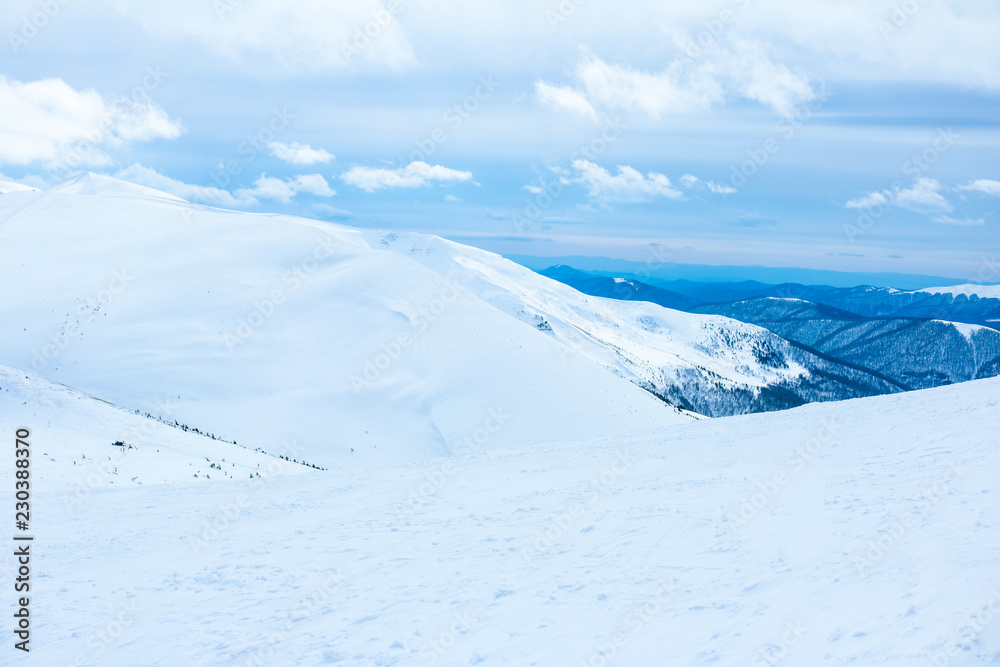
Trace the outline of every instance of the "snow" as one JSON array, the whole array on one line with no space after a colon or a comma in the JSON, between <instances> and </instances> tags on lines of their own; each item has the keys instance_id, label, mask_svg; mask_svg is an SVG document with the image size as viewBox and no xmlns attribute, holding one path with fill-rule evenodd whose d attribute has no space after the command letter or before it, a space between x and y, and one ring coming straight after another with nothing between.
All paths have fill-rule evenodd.
<instances>
[{"instance_id":1,"label":"snow","mask_svg":"<svg viewBox=\"0 0 1000 667\"><path fill-rule=\"evenodd\" d=\"M14 182L0 180L0 195L15 192L26 192L37 191L37 188Z\"/></svg>"},{"instance_id":2,"label":"snow","mask_svg":"<svg viewBox=\"0 0 1000 667\"><path fill-rule=\"evenodd\" d=\"M143 197L151 199L162 199L175 202L187 203L183 199L156 189L89 172L82 172L52 185L45 190L49 193L88 195L105 197L112 196L124 196Z\"/></svg>"},{"instance_id":3,"label":"snow","mask_svg":"<svg viewBox=\"0 0 1000 667\"><path fill-rule=\"evenodd\" d=\"M934 287L915 290L915 292L934 294L949 294L955 296L962 295L969 296L976 295L982 298L991 298L1000 299L1000 285L967 284L944 287Z\"/></svg>"},{"instance_id":4,"label":"snow","mask_svg":"<svg viewBox=\"0 0 1000 667\"><path fill-rule=\"evenodd\" d=\"M785 302L799 303L803 303L807 304L814 305L813 302L798 298L784 297L780 297L766 296L765 299L769 300ZM743 302L752 301L750 300L744 300Z\"/></svg>"},{"instance_id":5,"label":"snow","mask_svg":"<svg viewBox=\"0 0 1000 667\"><path fill-rule=\"evenodd\" d=\"M932 320L945 325L949 325L953 327L967 339L971 341L973 337L978 331L987 328L980 325L976 325L964 323L940 320Z\"/></svg>"},{"instance_id":6,"label":"snow","mask_svg":"<svg viewBox=\"0 0 1000 667\"><path fill-rule=\"evenodd\" d=\"M391 249L413 259L442 274L463 277L480 297L511 316L529 321L536 316L542 316L551 326L553 336L564 345L640 384L663 385L691 371L727 386L760 387L806 374L806 369L796 365L779 369L760 364L753 352L761 341L781 341L765 329L719 316L690 314L652 304L583 295L570 287L539 275L519 265L491 253L435 237L417 234L365 232L373 246L379 240Z\"/></svg>"},{"instance_id":7,"label":"snow","mask_svg":"<svg viewBox=\"0 0 1000 667\"><path fill-rule=\"evenodd\" d=\"M651 304L590 297L492 254L426 235L386 233L285 216L231 212L200 206L107 177L82 174L42 192L22 192L0 198L0 231L7 241L0 247L0 337L7 342L0 362L160 418L179 421L268 452L294 439L308 461L322 466L413 461L449 453L498 409L510 416L507 426L490 439L490 447L528 447L558 439L576 439L646 429L691 419L637 386L665 386L679 377L700 376L706 386L760 387L805 373L801 367L763 367L754 355L760 341L778 340L768 331L720 317L680 313ZM255 415L267 413L272 419L257 424ZM159 408L169 397L171 412Z\"/></svg>"},{"instance_id":8,"label":"snow","mask_svg":"<svg viewBox=\"0 0 1000 667\"><path fill-rule=\"evenodd\" d=\"M221 212L87 174L49 190L0 196L0 341L0 433L32 430L32 664L47 665L574 665L982 665L1000 662L998 561L1000 377L914 392L732 418L698 419L666 406L633 383L686 371L712 374L719 384L760 385L802 370L760 368L750 350L770 334L723 318L585 296L489 253L428 236L363 230L283 216ZM239 443L223 442L167 425L175 420ZM12 490L11 465L5 465L0 484ZM0 567L13 572L13 550L7 549ZM274 456L327 466L319 471Z\"/></svg>"},{"instance_id":9,"label":"snow","mask_svg":"<svg viewBox=\"0 0 1000 667\"><path fill-rule=\"evenodd\" d=\"M88 494L110 487L176 483L217 479L247 479L251 476L273 476L277 474L299 474L313 469L222 441L216 440L139 415L67 387L46 381L30 373L0 366L0 421L7 433L29 423L36 438L52 445L35 451L45 460L35 472L42 488L74 488L68 503L72 506ZM289 455L294 451L286 447L274 455ZM18 415L21 421L12 421L13 415ZM114 442L122 442L125 446L115 447Z\"/></svg>"},{"instance_id":10,"label":"snow","mask_svg":"<svg viewBox=\"0 0 1000 667\"><path fill-rule=\"evenodd\" d=\"M359 229L295 218L221 211L136 193L77 194L103 185L102 178L82 178L46 192L24 193L15 201L0 200L0 226L7 239L0 252L4 289L0 337L7 342L1 363L25 369L131 409L186 423L252 447L274 452L282 443L296 441L308 461L323 466L349 462L418 460L447 453L462 438L480 428L492 410L502 410L511 421L491 445L528 447L558 437L581 437L648 428L690 419L641 389L538 330L495 309L462 284L462 276L441 275L380 245L371 247ZM169 397L171 408L166 415L159 406ZM270 414L266 423L255 423L255 415ZM554 413L566 421L544 419Z\"/></svg>"},{"instance_id":11,"label":"snow","mask_svg":"<svg viewBox=\"0 0 1000 667\"><path fill-rule=\"evenodd\" d=\"M856 665L994 664L1000 655L998 560L998 378L910 393L809 406L783 412L683 423L641 434L500 450L473 446L446 459L284 477L106 488L69 512L65 505L69 479L47 473L78 446L67 433L106 440L112 419L73 422L70 402L39 407L25 386L26 405L3 404L3 428L37 424L31 447L53 456L33 459L40 482L35 489L37 579L33 594L33 664L136 665L169 655L170 664L519 665L772 665ZM67 430L45 431L37 410Z\"/></svg>"}]
</instances>

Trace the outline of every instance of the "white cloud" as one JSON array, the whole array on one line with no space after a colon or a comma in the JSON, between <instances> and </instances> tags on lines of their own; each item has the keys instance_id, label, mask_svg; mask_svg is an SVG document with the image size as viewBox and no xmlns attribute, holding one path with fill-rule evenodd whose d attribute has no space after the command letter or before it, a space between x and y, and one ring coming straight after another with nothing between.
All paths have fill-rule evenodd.
<instances>
[{"instance_id":1,"label":"white cloud","mask_svg":"<svg viewBox=\"0 0 1000 667\"><path fill-rule=\"evenodd\" d=\"M959 186L958 190L965 191L973 191L992 196L1000 196L1000 181L985 179L980 179L963 186Z\"/></svg>"},{"instance_id":2,"label":"white cloud","mask_svg":"<svg viewBox=\"0 0 1000 667\"><path fill-rule=\"evenodd\" d=\"M665 114L688 114L707 110L724 99L723 87L711 76L682 77L682 64L677 60L661 73L652 73L618 65L610 65L598 58L585 57L577 66L575 78L581 94L593 105L609 111L640 111L653 118L658 118Z\"/></svg>"},{"instance_id":3,"label":"white cloud","mask_svg":"<svg viewBox=\"0 0 1000 667\"><path fill-rule=\"evenodd\" d=\"M438 165L433 165L420 161L416 161L404 167L393 169L354 166L340 176L343 181L369 192L386 188L413 188L426 186L435 181L446 182L459 182L472 181L472 172L455 170Z\"/></svg>"},{"instance_id":4,"label":"white cloud","mask_svg":"<svg viewBox=\"0 0 1000 667\"><path fill-rule=\"evenodd\" d=\"M560 14L559 1L511 0L501 3L473 3L451 0L423 4L401 0L402 14L385 23L386 0L357 0L353 2L260 0L89 0L87 12L60 11L58 21L68 35L95 40L112 36L122 23L117 13L185 51L200 41L210 51L240 63L244 73L266 67L281 73L357 66L400 68L417 63L412 44L419 44L421 63L433 68L456 62L469 71L494 71L500 61L511 71L544 71L560 67L562 54L583 43L600 53L630 53L635 65L658 70L663 63L638 58L662 58L665 26L675 26L699 38L718 17L723 5L735 18L715 40L723 44L731 32L774 42L785 51L783 62L804 64L820 78L843 81L926 81L1000 89L1000 8L994 0L958 0L946 2L873 2L869 0L804 0L766 3L741 0L712 3L633 0L625 12L612 4L589 3L552 30L546 13ZM20 30L22 19L40 10L39 0L4 0L0 5L0 18L6 18L3 35ZM340 47L351 46L378 15L386 25L374 24L370 42L349 60Z\"/></svg>"},{"instance_id":5,"label":"white cloud","mask_svg":"<svg viewBox=\"0 0 1000 667\"><path fill-rule=\"evenodd\" d=\"M297 176L295 180L297 192L303 192L317 196L324 197L330 197L336 195L335 191L331 189L325 178L319 174L307 174Z\"/></svg>"},{"instance_id":6,"label":"white cloud","mask_svg":"<svg viewBox=\"0 0 1000 667\"><path fill-rule=\"evenodd\" d=\"M350 211L334 207L327 204L315 204L312 208L317 215L326 219L337 220L344 220L354 217L354 213Z\"/></svg>"},{"instance_id":7,"label":"white cloud","mask_svg":"<svg viewBox=\"0 0 1000 667\"><path fill-rule=\"evenodd\" d=\"M280 68L292 72L353 68L364 65L388 69L400 69L416 63L412 47L398 19L378 0L355 0L351 2L331 2L327 0L298 0L293 3L277 0L175 0L167 4L150 0L102 0L105 4L150 32L172 42L191 39L201 42L210 52L244 66Z\"/></svg>"},{"instance_id":8,"label":"white cloud","mask_svg":"<svg viewBox=\"0 0 1000 667\"><path fill-rule=\"evenodd\" d=\"M690 174L685 174L679 179L683 187L690 189L703 186L714 193L727 195L732 194L736 194L738 190L730 186L717 184L712 181L702 181L697 177Z\"/></svg>"},{"instance_id":9,"label":"white cloud","mask_svg":"<svg viewBox=\"0 0 1000 667\"><path fill-rule=\"evenodd\" d=\"M794 115L797 106L816 98L816 94L805 75L791 71L788 67L771 61L762 42L756 41L739 41L732 52L725 53L721 58L723 68L731 79L732 88L744 98L757 101L763 105L771 108L783 117L790 117Z\"/></svg>"},{"instance_id":10,"label":"white cloud","mask_svg":"<svg viewBox=\"0 0 1000 667\"><path fill-rule=\"evenodd\" d=\"M807 77L771 60L764 45L758 41L736 40L727 49L719 45L699 59L675 58L662 71L654 72L604 62L599 58L585 55L578 64L573 75L575 86L559 86L541 82L535 83L536 95L540 103L575 112L597 121L597 110L641 112L656 120L663 116L702 113L732 98L755 100L786 117L791 116L799 105L816 97Z\"/></svg>"},{"instance_id":11,"label":"white cloud","mask_svg":"<svg viewBox=\"0 0 1000 667\"><path fill-rule=\"evenodd\" d=\"M630 166L618 166L618 173L613 175L607 170L588 160L576 160L572 166L578 172L575 177L563 178L568 183L580 183L586 186L590 197L598 200L632 202L645 201L656 198L684 199L683 193L672 187L668 178L661 173L650 172L645 176Z\"/></svg>"},{"instance_id":12,"label":"white cloud","mask_svg":"<svg viewBox=\"0 0 1000 667\"><path fill-rule=\"evenodd\" d=\"M969 218L959 219L953 218L949 216L940 216L933 218L933 221L942 224L965 226L979 226L985 224L985 218L975 219Z\"/></svg>"},{"instance_id":13,"label":"white cloud","mask_svg":"<svg viewBox=\"0 0 1000 667\"><path fill-rule=\"evenodd\" d=\"M212 186L202 186L189 184L169 177L150 168L135 163L116 173L114 177L131 182L160 190L192 202L238 208L244 208L257 205L263 198L288 203L300 192L328 198L336 194L320 174L300 175L294 178L285 180L269 177L263 174L255 181L252 188L242 188L232 192Z\"/></svg>"},{"instance_id":14,"label":"white cloud","mask_svg":"<svg viewBox=\"0 0 1000 667\"><path fill-rule=\"evenodd\" d=\"M228 207L241 208L257 204L257 200L251 196L235 196L228 191L212 186L202 186L189 184L169 177L154 170L134 162L128 167L117 172L114 176L119 179L163 191L191 202L216 205Z\"/></svg>"},{"instance_id":15,"label":"white cloud","mask_svg":"<svg viewBox=\"0 0 1000 667\"><path fill-rule=\"evenodd\" d=\"M47 79L25 82L10 80L0 74L0 163L23 165L40 161L50 168L110 165L112 161L105 151L111 148L118 148L130 143L162 138L174 139L184 131L179 123L170 119L166 112L143 94L131 98L105 97L92 90L78 91L59 79Z\"/></svg>"},{"instance_id":16,"label":"white cloud","mask_svg":"<svg viewBox=\"0 0 1000 667\"><path fill-rule=\"evenodd\" d=\"M952 211L952 206L940 193L942 188L939 182L931 178L919 177L912 187L896 192L892 202L897 206L920 212L924 212L929 209L945 211Z\"/></svg>"},{"instance_id":17,"label":"white cloud","mask_svg":"<svg viewBox=\"0 0 1000 667\"><path fill-rule=\"evenodd\" d=\"M319 174L298 175L293 179L280 179L267 176L263 174L253 183L253 188L236 190L234 194L237 198L246 199L269 199L288 204L297 194L304 193L324 197L331 197L337 193L331 189L323 176Z\"/></svg>"},{"instance_id":18,"label":"white cloud","mask_svg":"<svg viewBox=\"0 0 1000 667\"><path fill-rule=\"evenodd\" d=\"M251 199L261 198L279 201L283 203L289 203L296 193L294 185L291 181L287 181L267 176L263 173L254 183L252 188L243 188L235 190L235 195L242 198Z\"/></svg>"},{"instance_id":19,"label":"white cloud","mask_svg":"<svg viewBox=\"0 0 1000 667\"><path fill-rule=\"evenodd\" d=\"M554 86L538 80L535 85L535 92L539 102L543 105L558 109L564 109L582 116L595 122L599 121L597 112L583 94L567 86Z\"/></svg>"},{"instance_id":20,"label":"white cloud","mask_svg":"<svg viewBox=\"0 0 1000 667\"><path fill-rule=\"evenodd\" d=\"M872 192L857 199L848 201L845 205L846 208L865 209L881 206L885 206L889 203L892 193L888 191L883 191L879 192Z\"/></svg>"},{"instance_id":21,"label":"white cloud","mask_svg":"<svg viewBox=\"0 0 1000 667\"><path fill-rule=\"evenodd\" d=\"M848 208L865 209L889 205L889 204L918 212L941 211L948 212L952 210L952 206L941 193L943 187L937 180L924 177L918 177L910 188L877 191L869 193L857 199L851 200L844 205Z\"/></svg>"},{"instance_id":22,"label":"white cloud","mask_svg":"<svg viewBox=\"0 0 1000 667\"><path fill-rule=\"evenodd\" d=\"M287 144L275 141L267 144L271 154L279 159L292 164L305 165L320 163L328 163L333 160L335 156L322 148L314 149L310 146L301 144L294 142Z\"/></svg>"},{"instance_id":23,"label":"white cloud","mask_svg":"<svg viewBox=\"0 0 1000 667\"><path fill-rule=\"evenodd\" d=\"M462 202L465 200L453 195L449 194L444 197L445 202L458 203Z\"/></svg>"},{"instance_id":24,"label":"white cloud","mask_svg":"<svg viewBox=\"0 0 1000 667\"><path fill-rule=\"evenodd\" d=\"M709 189L713 192L717 194L735 194L739 191L737 189L730 186L717 184L709 180L706 184Z\"/></svg>"}]
</instances>

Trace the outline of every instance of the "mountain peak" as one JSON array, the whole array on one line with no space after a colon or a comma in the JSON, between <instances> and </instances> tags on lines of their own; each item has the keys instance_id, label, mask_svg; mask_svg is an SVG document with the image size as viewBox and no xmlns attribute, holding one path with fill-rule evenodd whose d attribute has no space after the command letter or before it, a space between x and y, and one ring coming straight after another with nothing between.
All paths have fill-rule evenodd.
<instances>
[{"instance_id":1,"label":"mountain peak","mask_svg":"<svg viewBox=\"0 0 1000 667\"><path fill-rule=\"evenodd\" d=\"M124 195L141 196L159 199L166 199L181 202L185 200L162 191L129 182L109 176L87 172L81 172L62 181L58 182L47 188L46 192L53 193L104 196Z\"/></svg>"}]
</instances>

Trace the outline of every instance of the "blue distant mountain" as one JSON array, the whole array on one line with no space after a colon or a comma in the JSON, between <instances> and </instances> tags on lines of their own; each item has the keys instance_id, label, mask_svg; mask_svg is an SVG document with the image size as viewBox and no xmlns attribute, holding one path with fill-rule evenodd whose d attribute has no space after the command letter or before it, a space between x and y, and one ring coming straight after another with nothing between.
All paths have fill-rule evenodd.
<instances>
[{"instance_id":1,"label":"blue distant mountain","mask_svg":"<svg viewBox=\"0 0 1000 667\"><path fill-rule=\"evenodd\" d=\"M766 328L796 346L831 363L840 364L845 374L864 372L892 384L895 391L932 387L1000 374L1000 299L948 294L935 294L869 286L842 287L789 284L770 285L754 281L729 283L676 280L647 284L630 275L605 275L558 264L539 272L589 295L625 300L647 301L686 312L716 314ZM871 391L886 391L885 384L871 383Z\"/></svg>"}]
</instances>

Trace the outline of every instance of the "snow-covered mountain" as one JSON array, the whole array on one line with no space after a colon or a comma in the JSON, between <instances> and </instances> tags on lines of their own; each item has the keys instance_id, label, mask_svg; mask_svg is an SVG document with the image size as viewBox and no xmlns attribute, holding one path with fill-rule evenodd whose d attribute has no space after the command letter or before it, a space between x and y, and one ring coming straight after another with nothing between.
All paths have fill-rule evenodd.
<instances>
[{"instance_id":1,"label":"snow-covered mountain","mask_svg":"<svg viewBox=\"0 0 1000 667\"><path fill-rule=\"evenodd\" d=\"M477 294L501 310L544 331L566 345L678 406L711 416L718 416L784 408L816 400L832 400L892 392L902 389L886 377L824 358L791 344L763 328L722 317L689 314L645 302L629 302L585 295L555 280L540 279L537 273L487 252L424 235L388 233L380 242L442 273L462 275L474 284Z\"/></svg>"},{"instance_id":2,"label":"snow-covered mountain","mask_svg":"<svg viewBox=\"0 0 1000 667\"><path fill-rule=\"evenodd\" d=\"M1000 331L985 326L929 319L907 318L868 318L799 299L755 297L733 303L698 306L697 312L720 314L765 327L787 340L796 341L837 359L878 372L907 388L926 388L1000 374Z\"/></svg>"},{"instance_id":3,"label":"snow-covered mountain","mask_svg":"<svg viewBox=\"0 0 1000 667\"><path fill-rule=\"evenodd\" d=\"M169 646L169 664L262 665L617 665L621 667L720 665L989 665L1000 657L997 522L1000 378L887 396L809 405L787 411L681 423L644 433L493 451L471 444L453 455L418 462L252 479L239 475L167 484L110 486L68 505L80 488L75 477L43 476L89 440L104 450L134 415L118 410L81 409L79 396L27 381L0 412L2 430L35 424L32 440L39 479L32 499L36 526L31 665L149 665ZM165 448L177 430L163 428L138 453ZM132 474L155 477L162 459L150 456ZM12 550L3 551L3 570L14 571Z\"/></svg>"},{"instance_id":4,"label":"snow-covered mountain","mask_svg":"<svg viewBox=\"0 0 1000 667\"><path fill-rule=\"evenodd\" d=\"M0 194L5 194L10 192L25 191L38 191L38 188L36 188L15 182L0 180Z\"/></svg>"},{"instance_id":5,"label":"snow-covered mountain","mask_svg":"<svg viewBox=\"0 0 1000 667\"><path fill-rule=\"evenodd\" d=\"M229 212L194 205L113 179L86 174L44 192L15 192L0 196L0 261L3 287L0 361L125 406L272 452L283 442L297 441L308 461L321 465L378 460L413 460L447 453L469 436L498 446L528 446L557 438L616 432L625 426L636 430L691 418L536 329L496 309L463 284L463 275L444 275L369 240L361 230L297 218Z\"/></svg>"},{"instance_id":6,"label":"snow-covered mountain","mask_svg":"<svg viewBox=\"0 0 1000 667\"><path fill-rule=\"evenodd\" d=\"M1000 285L974 284L964 284L945 287L925 288L914 292L925 293L934 295L943 294L955 297L962 295L968 297L977 297L983 299L1000 299Z\"/></svg>"},{"instance_id":7,"label":"snow-covered mountain","mask_svg":"<svg viewBox=\"0 0 1000 667\"><path fill-rule=\"evenodd\" d=\"M993 664L1000 655L1000 624L987 622L1000 606L995 583L1000 379L737 417L702 420L653 396L729 409L773 395L788 401L850 390L854 379L763 329L715 315L685 314L651 304L590 297L487 253L429 236L363 230L296 218L219 211L91 174L44 192L17 191L0 200L0 406L0 430L31 429L33 522L32 656L37 664L143 665L168 646L176 664L512 665L830 665ZM15 567L10 549L2 557L3 572Z\"/></svg>"},{"instance_id":8,"label":"snow-covered mountain","mask_svg":"<svg viewBox=\"0 0 1000 667\"><path fill-rule=\"evenodd\" d=\"M758 297L770 297L802 300L869 318L894 317L917 319L937 319L950 322L983 325L1000 330L1000 285L972 284L907 291L893 288L864 285L847 288L789 283L775 285L751 281L731 283L695 282L684 280L663 280L599 271L582 271L566 266L557 265L542 269L541 273L589 294L628 300L643 300L694 313L701 306L726 304ZM994 266L984 262L983 274L995 275Z\"/></svg>"},{"instance_id":9,"label":"snow-covered mountain","mask_svg":"<svg viewBox=\"0 0 1000 667\"><path fill-rule=\"evenodd\" d=\"M448 453L470 436L488 440L490 447L517 446L621 432L623 422L638 429L691 419L649 393L698 412L716 415L868 393L869 377L848 381L765 330L716 316L684 314L652 305L589 297L489 253L427 235L386 233L285 216L231 212L190 204L165 193L92 174L83 174L42 192L11 192L0 197L0 278L4 294L0 307L0 363L30 371L129 408L191 425L268 452L290 439L300 443L308 461L321 465L370 460L410 460ZM169 415L156 406L169 398Z\"/></svg>"},{"instance_id":10,"label":"snow-covered mountain","mask_svg":"<svg viewBox=\"0 0 1000 667\"><path fill-rule=\"evenodd\" d=\"M44 380L31 373L0 366L0 425L6 433L13 433L19 428L30 427L34 442L42 445L35 453L31 473L40 488L71 489L66 498L67 506L75 506L92 493L118 487L241 479L266 479L281 475L296 475L314 470L297 462L297 449L290 443L284 443L270 453L262 453L211 437L195 426L167 423L126 410L68 387Z\"/></svg>"}]
</instances>

